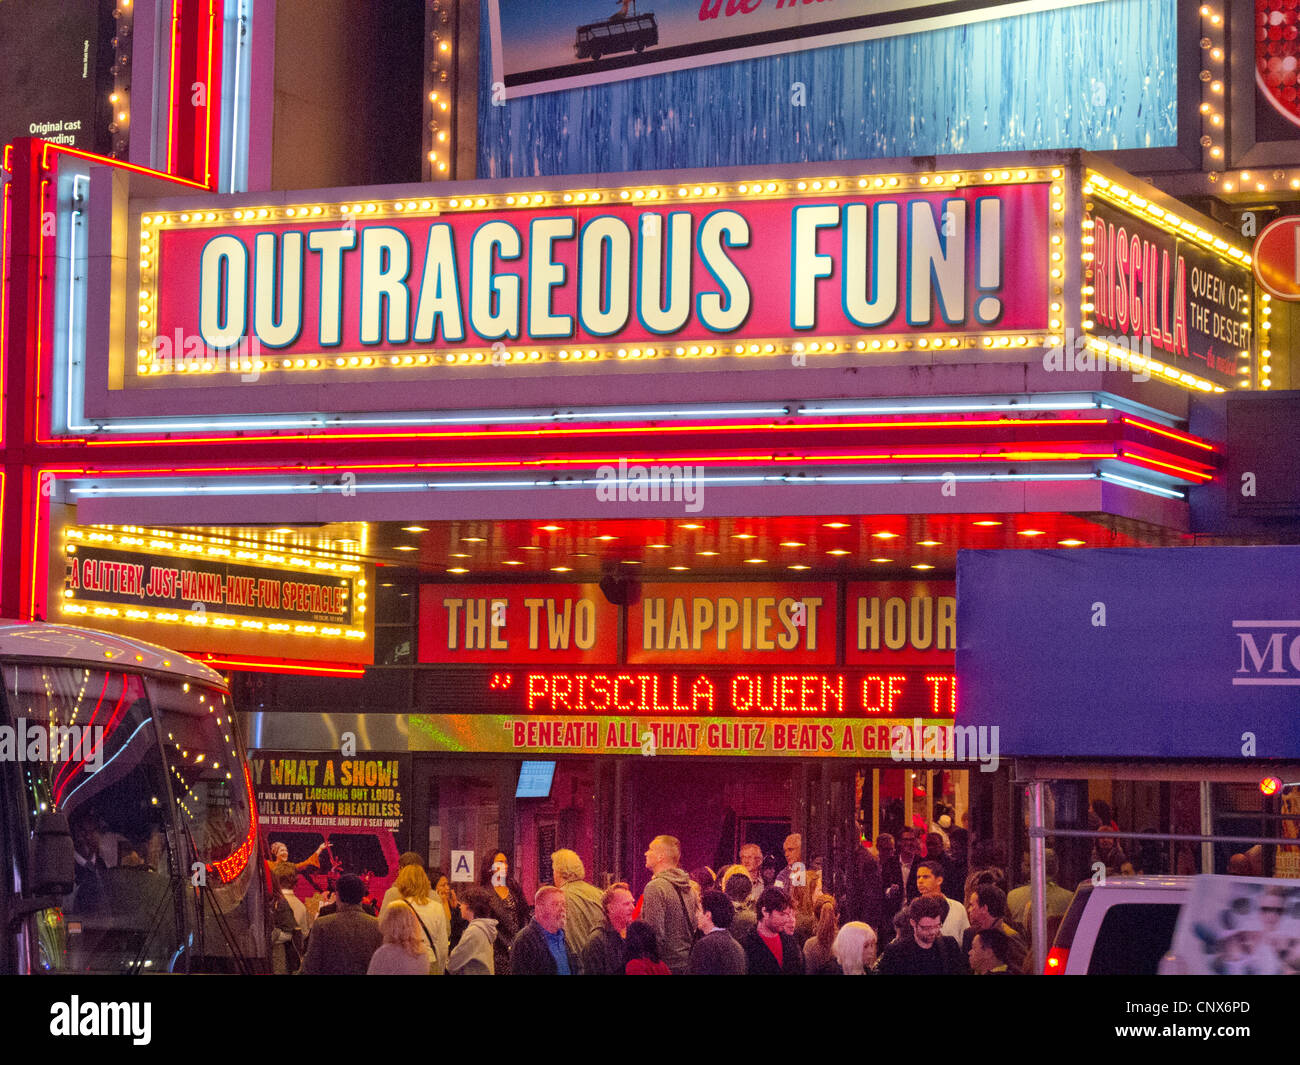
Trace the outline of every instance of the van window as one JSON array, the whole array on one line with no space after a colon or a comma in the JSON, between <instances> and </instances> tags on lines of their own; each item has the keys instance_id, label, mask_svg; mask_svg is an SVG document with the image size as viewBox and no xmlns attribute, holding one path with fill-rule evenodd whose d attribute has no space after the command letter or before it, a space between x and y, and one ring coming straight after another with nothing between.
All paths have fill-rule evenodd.
<instances>
[{"instance_id":1,"label":"van window","mask_svg":"<svg viewBox=\"0 0 1300 1065\"><path fill-rule=\"evenodd\" d=\"M1153 904L1128 903L1112 905L1106 912L1099 929L1087 970L1088 975L1155 975L1161 958L1170 948L1180 907L1177 903Z\"/></svg>"}]
</instances>

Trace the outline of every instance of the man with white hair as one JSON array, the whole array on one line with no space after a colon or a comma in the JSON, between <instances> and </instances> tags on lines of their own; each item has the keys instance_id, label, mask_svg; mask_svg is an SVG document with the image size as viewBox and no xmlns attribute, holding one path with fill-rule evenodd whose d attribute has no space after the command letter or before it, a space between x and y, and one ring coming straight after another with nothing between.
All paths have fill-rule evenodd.
<instances>
[{"instance_id":1,"label":"man with white hair","mask_svg":"<svg viewBox=\"0 0 1300 1065\"><path fill-rule=\"evenodd\" d=\"M603 893L585 880L585 868L577 853L569 849L559 849L551 855L554 885L563 891L566 901L565 937L572 952L579 956L596 930L601 927L605 915L602 907Z\"/></svg>"},{"instance_id":2,"label":"man with white hair","mask_svg":"<svg viewBox=\"0 0 1300 1065\"><path fill-rule=\"evenodd\" d=\"M580 961L569 947L565 939L566 903L564 891L552 885L543 885L537 892L534 902L535 907L533 919L516 936L509 950L509 970L511 975L581 975Z\"/></svg>"},{"instance_id":3,"label":"man with white hair","mask_svg":"<svg viewBox=\"0 0 1300 1065\"><path fill-rule=\"evenodd\" d=\"M674 975L687 974L694 932L697 926L698 904L692 891L690 877L680 866L680 842L672 836L661 835L654 838L645 853L646 866L653 875L643 894L641 919L654 929L658 942L662 960Z\"/></svg>"},{"instance_id":4,"label":"man with white hair","mask_svg":"<svg viewBox=\"0 0 1300 1065\"><path fill-rule=\"evenodd\" d=\"M748 902L754 903L764 889L761 871L763 856L761 847L756 843L749 842L743 845L739 852L739 863L744 867L751 882L751 889Z\"/></svg>"}]
</instances>

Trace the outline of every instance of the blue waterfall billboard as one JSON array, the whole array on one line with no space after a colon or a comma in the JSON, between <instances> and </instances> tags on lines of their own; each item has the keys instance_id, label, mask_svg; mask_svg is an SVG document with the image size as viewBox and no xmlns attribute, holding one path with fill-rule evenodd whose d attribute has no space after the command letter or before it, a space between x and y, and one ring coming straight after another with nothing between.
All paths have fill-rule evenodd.
<instances>
[{"instance_id":1,"label":"blue waterfall billboard","mask_svg":"<svg viewBox=\"0 0 1300 1065\"><path fill-rule=\"evenodd\" d=\"M1300 757L1300 547L1190 547L1186 548L959 552L957 575L957 625L958 723L999 728L1003 756L1235 759Z\"/></svg>"}]
</instances>

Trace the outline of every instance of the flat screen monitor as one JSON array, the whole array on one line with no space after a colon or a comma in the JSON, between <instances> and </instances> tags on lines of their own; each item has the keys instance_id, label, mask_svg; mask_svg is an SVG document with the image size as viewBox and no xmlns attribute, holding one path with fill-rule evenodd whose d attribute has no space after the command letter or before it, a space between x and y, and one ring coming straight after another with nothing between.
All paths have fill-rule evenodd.
<instances>
[{"instance_id":1,"label":"flat screen monitor","mask_svg":"<svg viewBox=\"0 0 1300 1065\"><path fill-rule=\"evenodd\" d=\"M524 761L521 766L520 774L515 797L519 799L528 798L546 798L550 795L556 763L552 761Z\"/></svg>"}]
</instances>

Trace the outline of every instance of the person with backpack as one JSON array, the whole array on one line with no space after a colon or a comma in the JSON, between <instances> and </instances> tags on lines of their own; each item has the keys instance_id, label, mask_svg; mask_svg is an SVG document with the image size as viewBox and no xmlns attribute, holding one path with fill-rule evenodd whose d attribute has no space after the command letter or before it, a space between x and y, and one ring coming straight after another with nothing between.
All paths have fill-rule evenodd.
<instances>
[{"instance_id":1,"label":"person with backpack","mask_svg":"<svg viewBox=\"0 0 1300 1065\"><path fill-rule=\"evenodd\" d=\"M680 843L676 838L661 834L653 839L645 854L646 866L654 875L643 893L640 919L651 926L655 932L663 961L674 975L687 974L689 967L690 952L698 930L698 904L693 893L689 876L680 866Z\"/></svg>"}]
</instances>

